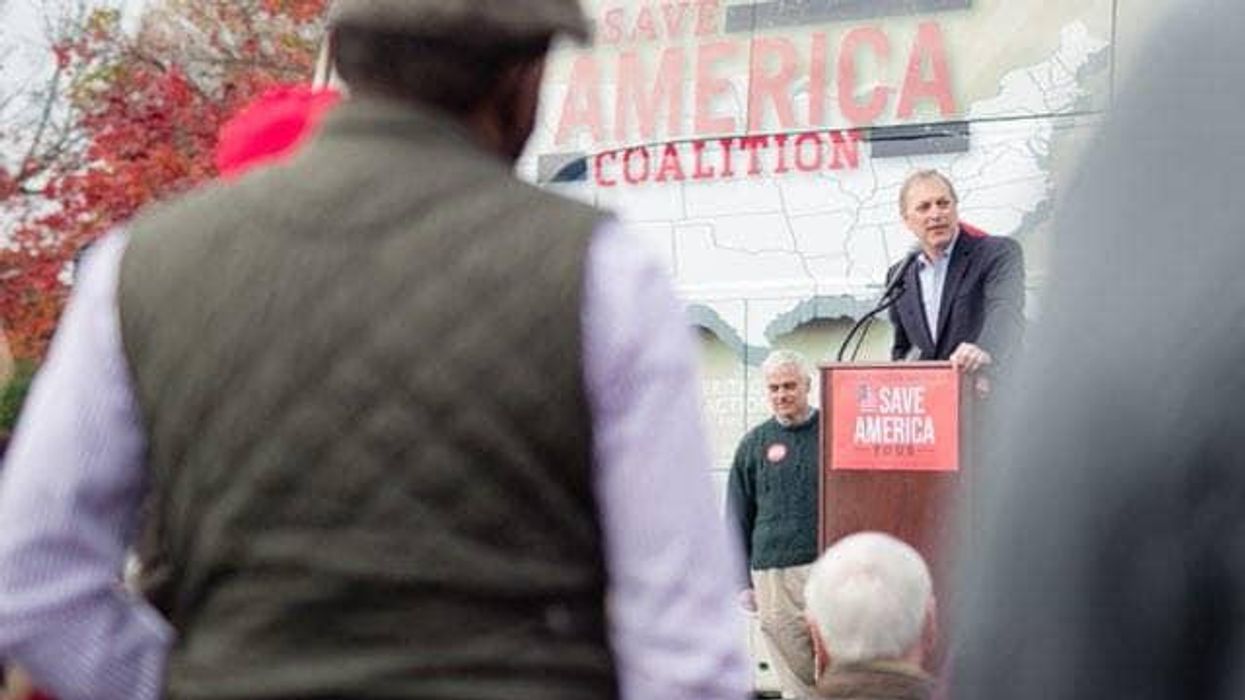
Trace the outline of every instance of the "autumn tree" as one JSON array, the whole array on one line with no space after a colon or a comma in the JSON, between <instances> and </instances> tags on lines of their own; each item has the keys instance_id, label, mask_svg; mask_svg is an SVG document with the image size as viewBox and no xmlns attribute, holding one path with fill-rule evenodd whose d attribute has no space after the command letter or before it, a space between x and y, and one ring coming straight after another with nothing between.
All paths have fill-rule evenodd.
<instances>
[{"instance_id":1,"label":"autumn tree","mask_svg":"<svg viewBox=\"0 0 1245 700\"><path fill-rule=\"evenodd\" d=\"M0 171L0 202L12 233L0 253L0 320L7 327L13 352L19 358L41 358L67 294L73 256L88 243L133 216L142 206L184 191L214 176L212 152L219 126L242 105L273 84L308 81L321 40L324 0L232 0L223 3L194 0L157 0L147 8L136 31L126 32L118 10L78 5L67 18L51 48L55 71L38 122L43 131L27 143L28 153Z\"/></svg>"}]
</instances>

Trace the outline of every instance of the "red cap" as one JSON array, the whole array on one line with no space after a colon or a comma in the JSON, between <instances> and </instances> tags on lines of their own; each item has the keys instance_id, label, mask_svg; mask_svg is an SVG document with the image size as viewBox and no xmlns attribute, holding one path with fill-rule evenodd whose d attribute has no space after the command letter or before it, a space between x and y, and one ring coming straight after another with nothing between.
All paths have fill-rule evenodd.
<instances>
[{"instance_id":1,"label":"red cap","mask_svg":"<svg viewBox=\"0 0 1245 700\"><path fill-rule=\"evenodd\" d=\"M312 133L323 116L340 101L342 95L332 88L318 89L300 85L271 87L231 118L221 127L215 152L215 161L220 177L233 179L258 166L276 162L288 156Z\"/></svg>"}]
</instances>

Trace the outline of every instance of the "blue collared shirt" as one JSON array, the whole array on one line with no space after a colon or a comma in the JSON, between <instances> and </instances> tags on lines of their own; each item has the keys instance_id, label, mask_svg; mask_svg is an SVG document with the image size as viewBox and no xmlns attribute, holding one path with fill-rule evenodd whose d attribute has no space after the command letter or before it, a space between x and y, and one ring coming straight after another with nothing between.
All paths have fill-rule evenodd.
<instances>
[{"instance_id":1,"label":"blue collared shirt","mask_svg":"<svg viewBox=\"0 0 1245 700\"><path fill-rule=\"evenodd\" d=\"M958 230L955 236L943 255L934 260L930 259L924 251L918 257L919 271L918 271L925 317L930 336L932 342L937 343L939 312L951 256L959 236Z\"/></svg>"}]
</instances>

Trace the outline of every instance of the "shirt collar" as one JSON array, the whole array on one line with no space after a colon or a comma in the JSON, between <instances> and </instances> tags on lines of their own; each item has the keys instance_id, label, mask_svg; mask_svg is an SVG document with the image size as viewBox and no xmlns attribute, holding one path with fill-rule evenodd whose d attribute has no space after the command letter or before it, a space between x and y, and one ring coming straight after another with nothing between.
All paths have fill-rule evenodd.
<instances>
[{"instance_id":1,"label":"shirt collar","mask_svg":"<svg viewBox=\"0 0 1245 700\"><path fill-rule=\"evenodd\" d=\"M951 242L948 246L944 255L939 258L939 262L945 261L949 260L958 241L961 231L958 225L956 232ZM921 269L923 270L928 267L936 264L936 262L930 259L923 249L918 256L918 261Z\"/></svg>"}]
</instances>

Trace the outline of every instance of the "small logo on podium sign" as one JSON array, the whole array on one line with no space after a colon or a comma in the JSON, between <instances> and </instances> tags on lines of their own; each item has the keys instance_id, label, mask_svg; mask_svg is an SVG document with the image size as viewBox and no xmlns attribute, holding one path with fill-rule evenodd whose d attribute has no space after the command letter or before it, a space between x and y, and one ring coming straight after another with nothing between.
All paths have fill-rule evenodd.
<instances>
[{"instance_id":1,"label":"small logo on podium sign","mask_svg":"<svg viewBox=\"0 0 1245 700\"><path fill-rule=\"evenodd\" d=\"M871 384L865 382L858 385L857 390L857 403L861 413L876 413L878 408L877 399L877 393Z\"/></svg>"}]
</instances>

